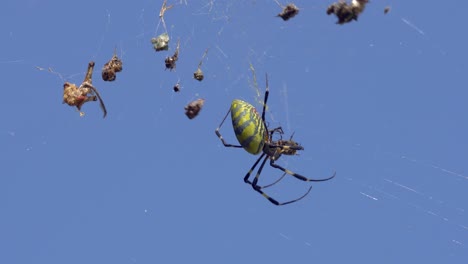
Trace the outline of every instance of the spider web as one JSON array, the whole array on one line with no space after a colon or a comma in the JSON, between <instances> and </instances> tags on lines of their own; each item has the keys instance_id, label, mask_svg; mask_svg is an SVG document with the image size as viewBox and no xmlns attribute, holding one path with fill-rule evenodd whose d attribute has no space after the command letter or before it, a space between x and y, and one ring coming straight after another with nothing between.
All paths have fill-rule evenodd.
<instances>
[{"instance_id":1,"label":"spider web","mask_svg":"<svg viewBox=\"0 0 468 264\"><path fill-rule=\"evenodd\" d=\"M334 251L354 250L384 242L391 231L426 249L425 258L435 257L442 247L444 257L462 260L468 249L468 222L466 203L466 140L459 136L468 129L462 124L458 128L447 117L460 121L467 109L460 101L466 93L461 90L462 79L445 72L463 73L467 68L457 57L459 49L453 36L446 42L434 23L397 6L384 17L382 3L370 3L358 21L341 26L333 24L335 18L324 15L328 3L299 1L300 14L285 23L275 16L280 10L276 2L207 0L199 2L182 0L167 3L175 6L164 13L166 28L158 16L162 1L145 1L134 6L102 6L88 15L91 22L85 31L64 18L65 32L75 37L69 44L54 44L58 38L31 52L25 49L0 57L0 67L16 77L7 79L6 101L2 107L1 162L7 166L1 192L7 194L5 214L8 219L29 218L21 210L37 215L57 238L50 247L62 244L60 232L44 223L49 219L33 208L40 208L61 220L53 223L58 226L70 220L60 214L83 219L83 215L93 215L98 223L122 218L121 226L143 226L138 235L122 233L124 237L146 250L131 249L115 256L143 262L157 258L149 252L154 240L161 239L168 248L201 249L192 239L206 237L206 243L225 255L240 248L240 241L248 237L255 244L265 261L277 261L282 258L268 252L285 250L288 256L300 255L299 250L325 261L330 256L327 245L335 245ZM266 73L269 77L270 94L267 121L270 127L283 126L286 139L291 135L306 148L298 156L282 157L278 164L311 178L323 178L337 170L337 177L329 182L316 184L307 199L286 208L271 208L267 201L242 183L242 178L256 158L241 150L225 149L213 133L234 98L243 99L262 109ZM84 119L60 103L63 81L82 82L89 59L97 62L93 82L101 93L110 113L103 123L97 104L86 104ZM399 145L393 136L404 142L406 135L398 129L426 118L436 118L430 140ZM282 201L298 196L310 186L291 177L267 189L268 194ZM125 67L112 84L100 80L100 67L111 58L115 48ZM184 116L183 106L198 98L206 98L206 105L197 118L190 121ZM171 39L168 52L154 52L149 39L167 31ZM164 58L172 55L178 38L181 42L180 59L174 72L165 71ZM272 183L282 174L266 165L261 178L262 185ZM206 49L210 49L201 65L206 78L200 83L191 77ZM458 137L459 146L444 147L450 134L441 132L444 127ZM153 230L155 224L181 230L166 236ZM390 231L377 240L367 228L374 225ZM227 121L222 132L228 142L237 142L231 127ZM6 39L15 45L22 41L16 36L20 30L13 27ZM237 225L246 219L257 224L244 234ZM41 203L13 202L21 196L37 198ZM406 252L405 245L392 236L395 250ZM297 228L298 221L323 227L325 234L315 227ZM422 98L435 98L432 105L446 118L440 117ZM338 242L351 240L345 236L362 238L353 245ZM445 81L424 82L440 73ZM406 104L425 109L417 115ZM173 93L172 86L181 83L181 93ZM412 93L418 82L428 86ZM393 55L409 58L400 62L391 59ZM92 202L80 204L72 196L85 200L89 198ZM380 118L367 114L381 109ZM382 29L375 30L369 26L374 22ZM56 14L64 10L55 2ZM36 189L56 195L50 198ZM344 229L357 230L339 236ZM24 226L41 227L24 221ZM56 203L57 197L63 198L64 204ZM65 159L66 155L84 159ZM96 238L104 245L109 240ZM72 207L83 214L74 215ZM443 149L446 157L435 152ZM354 226L345 226L348 219ZM254 254L245 254L256 261ZM435 145L433 151L425 145ZM142 235L147 230L151 238ZM382 257L392 257L387 251Z\"/></svg>"}]
</instances>

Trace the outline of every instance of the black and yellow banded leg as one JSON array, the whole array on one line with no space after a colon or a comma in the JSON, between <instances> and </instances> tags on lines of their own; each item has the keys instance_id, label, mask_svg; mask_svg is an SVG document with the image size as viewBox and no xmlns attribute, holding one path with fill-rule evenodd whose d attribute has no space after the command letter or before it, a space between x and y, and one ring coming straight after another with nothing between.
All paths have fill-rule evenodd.
<instances>
[{"instance_id":1,"label":"black and yellow banded leg","mask_svg":"<svg viewBox=\"0 0 468 264\"><path fill-rule=\"evenodd\" d=\"M289 204L298 201L302 199L306 196L308 195L312 188L312 186L311 185L307 192L300 197L286 202L281 203L279 202L275 199L271 197L264 192L262 191L262 187L258 186L257 183L260 175L267 160L268 160L268 156L266 157L265 157L261 164L253 181L252 180L252 185L253 189L259 193L269 201L274 204L279 206ZM264 155L262 155L256 162L244 179L247 183L248 180L246 181L250 175L252 171Z\"/></svg>"},{"instance_id":2,"label":"black and yellow banded leg","mask_svg":"<svg viewBox=\"0 0 468 264\"><path fill-rule=\"evenodd\" d=\"M253 182L249 181L249 178L253 171L260 161L266 154L264 153L263 152L253 165L246 175L245 174L244 181L246 183L252 185L252 183Z\"/></svg>"},{"instance_id":3,"label":"black and yellow banded leg","mask_svg":"<svg viewBox=\"0 0 468 264\"><path fill-rule=\"evenodd\" d=\"M275 163L273 159L270 159L270 166L275 167L273 168L279 169L286 173L300 180L308 182L318 182L327 181L335 177L336 176L336 172L333 173L333 175L327 178L321 179L311 179L301 175L293 172L287 169L286 169L279 165Z\"/></svg>"},{"instance_id":4,"label":"black and yellow banded leg","mask_svg":"<svg viewBox=\"0 0 468 264\"><path fill-rule=\"evenodd\" d=\"M265 114L266 110L267 102L269 95L269 89L268 80L268 76L269 75L265 74L266 78L266 88L264 98L263 108L262 113L262 120L265 126L266 127L267 127L265 121Z\"/></svg>"},{"instance_id":5,"label":"black and yellow banded leg","mask_svg":"<svg viewBox=\"0 0 468 264\"><path fill-rule=\"evenodd\" d=\"M231 109L229 109L227 113L218 127L217 129L216 127L215 133L221 141L225 147L231 147L238 148L242 148L242 146L240 145L235 145L227 143L226 142L222 136L219 131L225 120L231 111Z\"/></svg>"}]
</instances>

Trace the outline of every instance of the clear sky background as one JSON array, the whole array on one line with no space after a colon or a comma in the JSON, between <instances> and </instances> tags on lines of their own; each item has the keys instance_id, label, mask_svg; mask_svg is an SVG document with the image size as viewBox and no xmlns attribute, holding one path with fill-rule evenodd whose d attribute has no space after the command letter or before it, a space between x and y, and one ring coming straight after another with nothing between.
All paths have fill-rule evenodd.
<instances>
[{"instance_id":1,"label":"clear sky background","mask_svg":"<svg viewBox=\"0 0 468 264\"><path fill-rule=\"evenodd\" d=\"M169 52L155 52L149 40L165 31L158 17L162 1L110 1L6 0L0 11L0 63L2 100L0 110L0 263L61 263L464 263L468 263L468 108L467 104L468 44L465 16L468 5L465 1L372 1L357 22L337 26L335 17L326 15L326 8L332 1L294 1L301 10L299 15L286 22L275 16L282 10L274 1L229 0L169 1L174 7L164 15L171 40ZM244 99L260 109L267 72L271 91L266 120L271 127L282 126L287 138L291 135L306 148L299 156L282 157L279 164L311 178L322 178L337 172L335 180L315 184L310 194L300 202L282 207L274 206L243 182L243 178L257 157L241 149L224 148L214 132L234 98ZM84 104L84 118L73 108L62 104L63 82L68 81L80 85L90 60L97 62L93 81L107 105L108 115L104 120L97 102ZM297 198L311 185L289 177L265 191L280 201ZM113 83L101 81L101 68L113 55L115 47L124 69ZM184 106L199 97L207 100L199 116L190 121L184 114ZM164 58L173 54L178 37L182 43L176 71L165 71ZM206 79L199 83L191 77L207 47L209 51L202 66ZM260 179L263 184L271 183L282 174L267 165ZM228 142L236 143L236 139L229 119L221 131ZM258 90L254 86L250 64L254 66L258 81ZM172 87L180 79L181 93L174 93ZM386 5L393 7L386 16L383 11Z\"/></svg>"}]
</instances>

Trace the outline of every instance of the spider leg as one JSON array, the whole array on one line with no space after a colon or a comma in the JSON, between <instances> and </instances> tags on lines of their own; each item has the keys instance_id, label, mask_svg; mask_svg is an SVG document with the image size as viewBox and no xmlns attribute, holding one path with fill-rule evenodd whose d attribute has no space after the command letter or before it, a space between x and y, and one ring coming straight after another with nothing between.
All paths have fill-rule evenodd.
<instances>
[{"instance_id":1,"label":"spider leg","mask_svg":"<svg viewBox=\"0 0 468 264\"><path fill-rule=\"evenodd\" d=\"M270 159L270 166L275 167L273 168L279 169L288 174L300 180L308 182L318 182L327 181L335 177L336 176L336 172L333 173L333 175L327 178L321 179L311 179L296 173L289 170L275 163L273 159Z\"/></svg>"},{"instance_id":2,"label":"spider leg","mask_svg":"<svg viewBox=\"0 0 468 264\"><path fill-rule=\"evenodd\" d=\"M266 110L267 102L269 95L269 90L268 79L268 75L266 74L265 73L266 77L266 88L264 98L263 108L262 113L262 120L264 124L265 128L267 128L267 126L265 120L265 114Z\"/></svg>"},{"instance_id":3,"label":"spider leg","mask_svg":"<svg viewBox=\"0 0 468 264\"><path fill-rule=\"evenodd\" d=\"M227 113L218 127L217 129L216 127L215 133L221 141L225 147L229 147L242 148L242 146L240 145L235 145L227 143L226 142L222 136L219 131L225 120L231 111L230 108Z\"/></svg>"},{"instance_id":4,"label":"spider leg","mask_svg":"<svg viewBox=\"0 0 468 264\"><path fill-rule=\"evenodd\" d=\"M270 136L269 136L271 141L272 139L273 141L273 136L276 132L277 133L280 135L280 139L282 139L282 136L284 133L281 126L270 130L268 130Z\"/></svg>"},{"instance_id":5,"label":"spider leg","mask_svg":"<svg viewBox=\"0 0 468 264\"><path fill-rule=\"evenodd\" d=\"M244 182L252 185L252 182L249 181L249 178L251 174L255 168L261 160L266 154L264 153L262 153L245 176L244 178ZM266 159L265 160L263 163L265 163Z\"/></svg>"},{"instance_id":6,"label":"spider leg","mask_svg":"<svg viewBox=\"0 0 468 264\"><path fill-rule=\"evenodd\" d=\"M268 155L263 161L259 168L255 177L252 183L252 185L253 189L259 193L268 200L272 203L278 206L293 203L302 199L306 196L308 195L312 188L312 185L307 191L307 192L298 198L285 202L280 203L275 199L271 197L261 190L263 188L257 185L258 179L266 162L268 158ZM255 167L263 156L263 154L257 161L254 165L253 168Z\"/></svg>"},{"instance_id":7,"label":"spider leg","mask_svg":"<svg viewBox=\"0 0 468 264\"><path fill-rule=\"evenodd\" d=\"M282 180L287 174L288 173L284 172L281 177L272 183L267 185L262 186L261 188L264 189L272 186L276 184Z\"/></svg>"}]
</instances>

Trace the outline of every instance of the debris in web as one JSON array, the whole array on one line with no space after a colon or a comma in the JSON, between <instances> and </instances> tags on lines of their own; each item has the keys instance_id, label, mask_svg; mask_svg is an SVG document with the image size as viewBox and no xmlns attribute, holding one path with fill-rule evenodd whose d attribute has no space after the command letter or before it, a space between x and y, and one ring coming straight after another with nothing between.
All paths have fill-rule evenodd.
<instances>
[{"instance_id":1,"label":"debris in web","mask_svg":"<svg viewBox=\"0 0 468 264\"><path fill-rule=\"evenodd\" d=\"M204 79L204 75L202 70L200 68L196 68L198 69L194 72L194 79L199 80L197 81L202 81Z\"/></svg>"},{"instance_id":2,"label":"debris in web","mask_svg":"<svg viewBox=\"0 0 468 264\"><path fill-rule=\"evenodd\" d=\"M386 6L384 9L384 14L386 14L390 12L391 8L390 6Z\"/></svg>"},{"instance_id":3,"label":"debris in web","mask_svg":"<svg viewBox=\"0 0 468 264\"><path fill-rule=\"evenodd\" d=\"M402 21L410 27L418 32L419 34L424 35L425 35L424 31L419 28L414 24L408 20L404 18L401 18Z\"/></svg>"},{"instance_id":4,"label":"debris in web","mask_svg":"<svg viewBox=\"0 0 468 264\"><path fill-rule=\"evenodd\" d=\"M284 6L283 6L276 0L275 0L278 5L283 9L282 12L277 15L277 16L282 18L285 22L286 21L295 16L299 13L299 8L293 3L289 3L288 5Z\"/></svg>"},{"instance_id":5,"label":"debris in web","mask_svg":"<svg viewBox=\"0 0 468 264\"><path fill-rule=\"evenodd\" d=\"M376 201L379 199L375 197L363 192L360 192L360 194L366 197L375 201Z\"/></svg>"},{"instance_id":6,"label":"debris in web","mask_svg":"<svg viewBox=\"0 0 468 264\"><path fill-rule=\"evenodd\" d=\"M191 119L195 118L198 115L202 108L204 104L205 100L203 99L198 99L196 100L191 102L186 106L185 107L185 113L188 118Z\"/></svg>"},{"instance_id":7,"label":"debris in web","mask_svg":"<svg viewBox=\"0 0 468 264\"><path fill-rule=\"evenodd\" d=\"M48 72L58 76L62 81L66 81L65 80L61 73L56 72L50 67L46 68L48 69L42 67L36 66L34 67L40 71L48 71Z\"/></svg>"},{"instance_id":8,"label":"debris in web","mask_svg":"<svg viewBox=\"0 0 468 264\"><path fill-rule=\"evenodd\" d=\"M164 33L152 38L151 41L156 52L166 50L170 49L169 48L169 43L170 39L168 33L164 17L165 12L173 7L173 5L167 6L167 0L164 0L164 1L160 10L159 15L160 21L158 24L156 31L157 32L159 27L159 23L163 22L164 32Z\"/></svg>"},{"instance_id":9,"label":"debris in web","mask_svg":"<svg viewBox=\"0 0 468 264\"><path fill-rule=\"evenodd\" d=\"M122 61L117 57L116 52L115 50L114 54L110 61L107 62L102 69L102 79L105 81L114 81L116 78L116 73L122 71Z\"/></svg>"},{"instance_id":10,"label":"debris in web","mask_svg":"<svg viewBox=\"0 0 468 264\"><path fill-rule=\"evenodd\" d=\"M173 5L167 6L167 0L164 0L164 1L160 10L159 16L160 20L161 22L162 20L163 26L164 27L166 34L167 32L167 28L165 23L164 16L165 12L173 7Z\"/></svg>"},{"instance_id":11,"label":"debris in web","mask_svg":"<svg viewBox=\"0 0 468 264\"><path fill-rule=\"evenodd\" d=\"M249 69L252 73L252 78L251 82L249 79L249 86L253 88L255 92L256 95L254 100L263 107L264 106L264 102L261 96L261 94L260 89L258 84L256 75L256 71L252 63L250 61L249 63ZM268 105L266 105L266 110L269 110Z\"/></svg>"},{"instance_id":12,"label":"debris in web","mask_svg":"<svg viewBox=\"0 0 468 264\"><path fill-rule=\"evenodd\" d=\"M338 19L336 23L341 25L347 23L351 22L353 20L357 21L359 15L364 11L365 5L370 1L366 0L352 0L351 3L347 3L345 0L340 0L334 3L327 8L327 15L335 14Z\"/></svg>"},{"instance_id":13,"label":"debris in web","mask_svg":"<svg viewBox=\"0 0 468 264\"><path fill-rule=\"evenodd\" d=\"M194 73L194 79L199 80L197 81L202 81L204 79L204 75L202 70L201 69L202 64L203 60L206 56L208 52L209 49L207 48L204 53L201 59L197 69Z\"/></svg>"},{"instance_id":14,"label":"debris in web","mask_svg":"<svg viewBox=\"0 0 468 264\"><path fill-rule=\"evenodd\" d=\"M178 41L176 50L173 56L168 57L165 59L165 63L166 69L169 69L171 71L175 69L176 67L176 63L178 59L179 52L180 46L180 38Z\"/></svg>"},{"instance_id":15,"label":"debris in web","mask_svg":"<svg viewBox=\"0 0 468 264\"><path fill-rule=\"evenodd\" d=\"M166 33L164 33L158 36L159 37L153 38L151 40L152 45L153 43L153 48L154 48L156 52L166 50L166 52L169 48L169 43L170 39L168 34Z\"/></svg>"},{"instance_id":16,"label":"debris in web","mask_svg":"<svg viewBox=\"0 0 468 264\"><path fill-rule=\"evenodd\" d=\"M87 73L83 82L78 88L74 83L64 82L63 102L68 104L70 106L75 106L80 112L80 116L84 116L84 112L81 111L81 108L86 102L99 100L101 108L104 114L104 118L106 117L107 113L104 103L97 90L92 84L92 74L95 64L92 60L88 65Z\"/></svg>"}]
</instances>

